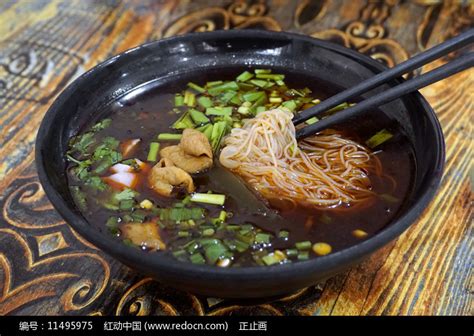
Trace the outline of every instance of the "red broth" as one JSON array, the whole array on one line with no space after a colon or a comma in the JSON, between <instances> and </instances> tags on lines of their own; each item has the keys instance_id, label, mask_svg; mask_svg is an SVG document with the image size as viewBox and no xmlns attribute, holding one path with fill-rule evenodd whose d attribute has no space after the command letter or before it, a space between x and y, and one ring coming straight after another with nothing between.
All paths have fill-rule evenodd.
<instances>
[{"instance_id":1,"label":"red broth","mask_svg":"<svg viewBox=\"0 0 474 336\"><path fill-rule=\"evenodd\" d=\"M160 220L159 211L145 213L144 222L154 222L159 228L161 238L166 245L166 250L157 251L141 246L145 253L165 253L185 262L203 263L199 258L190 259L193 253L200 253L206 263L217 264L198 243L200 239L218 239L229 253L219 259L229 259L231 263L223 265L234 267L273 264L262 262L262 257L278 250L292 255L281 262L296 262L310 258L320 257L310 248L297 250L295 243L308 241L312 244L322 242L331 245L331 253L350 247L378 233L396 218L410 192L414 171L413 152L407 138L395 129L393 138L375 149L383 167L383 176L369 175L373 192L378 195L367 205L354 207L348 204L329 209L310 208L298 206L288 209L275 204L268 209L269 213L257 212L246 204L245 195L241 195L241 183L226 183L213 177L223 168L216 165L209 171L192 176L198 192L206 193L210 190L214 193L227 195L224 206L210 205L194 203L186 206L204 208L204 217L194 228L174 223L162 224L168 220ZM150 84L130 93L112 104L100 115L111 119L111 125L95 134L97 144L107 137L112 137L122 142L128 139L141 139L133 153L123 159L137 158L146 162L150 142L155 141L157 134L170 132L170 126L180 116L173 109L174 93L181 91L189 79L198 84L222 78L222 74L215 73L206 78L183 78L180 82L167 86ZM110 231L119 239L125 239L120 229L124 222L123 217L131 211L105 209L102 202L110 197L110 189L94 192L71 172L76 164L71 162L68 174L70 187L79 189L85 197L86 207L81 207L83 216L100 230L109 230L111 226L106 224L110 217L120 218L121 223L115 223ZM160 196L147 186L147 172L141 172L134 199L137 205L144 199L151 200L156 209L173 207L187 196L182 192L176 192L172 198ZM384 122L375 112L367 118L375 122L373 126L361 127L367 131L362 134L356 132L365 121L361 121L348 125L342 125L339 131L361 144L379 130L376 125ZM250 229L254 239L256 234L270 234L269 242L247 242L249 246L245 251L232 250L232 243L240 233ZM312 90L311 96L317 98L326 97L323 92L318 91L318 84L308 79L303 82ZM223 209L228 213L225 224L233 229L222 229L222 223L210 223L209 219L218 218ZM289 87L299 88L297 79L288 75L286 81ZM161 142L161 148L178 142ZM207 229L207 234L214 231L213 235L203 237L202 232ZM364 236L354 234L355 230L364 231ZM111 171L105 171L99 176L109 176ZM84 127L85 133L93 124ZM188 237L179 232L188 232ZM137 245L125 240L128 245ZM196 242L198 247L193 249Z\"/></svg>"}]
</instances>

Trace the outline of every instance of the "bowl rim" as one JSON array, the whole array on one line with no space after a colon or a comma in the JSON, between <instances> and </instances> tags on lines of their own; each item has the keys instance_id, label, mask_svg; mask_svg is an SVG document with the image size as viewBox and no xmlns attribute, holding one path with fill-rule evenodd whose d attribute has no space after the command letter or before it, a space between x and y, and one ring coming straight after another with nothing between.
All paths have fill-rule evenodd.
<instances>
[{"instance_id":1,"label":"bowl rim","mask_svg":"<svg viewBox=\"0 0 474 336\"><path fill-rule=\"evenodd\" d=\"M318 271L323 273L342 265L352 262L374 252L397 237L413 224L432 199L441 181L445 159L445 145L441 126L433 110L426 100L418 91L409 95L420 104L433 128L437 145L436 159L432 162L433 172L416 201L404 213L388 226L373 236L357 244L323 257L270 267L250 266L235 268L223 268L207 265L197 265L187 262L181 262L165 255L151 255L137 249L127 247L110 235L100 233L80 215L73 211L54 187L46 170L42 152L44 142L53 121L61 111L60 107L67 101L69 95L89 79L95 72L100 71L124 57L136 54L148 47L181 40L228 38L249 37L275 39L297 39L343 55L355 60L376 72L385 70L387 67L366 55L331 42L296 33L248 29L244 30L224 30L180 35L149 42L127 50L100 63L81 75L66 87L54 101L44 116L38 131L35 144L35 162L40 183L53 206L71 227L87 240L106 253L113 256L118 255L121 261L125 260L130 264L140 265L141 264L173 274L186 274L188 278L211 278L215 280L224 280L229 278L261 281L267 279L286 277L290 278L301 272L311 274Z\"/></svg>"}]
</instances>

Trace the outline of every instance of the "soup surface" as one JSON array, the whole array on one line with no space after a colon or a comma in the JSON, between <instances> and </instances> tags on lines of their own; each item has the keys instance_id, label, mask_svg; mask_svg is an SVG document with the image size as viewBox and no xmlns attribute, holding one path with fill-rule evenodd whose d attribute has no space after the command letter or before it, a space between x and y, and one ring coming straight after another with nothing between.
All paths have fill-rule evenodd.
<instances>
[{"instance_id":1,"label":"soup surface","mask_svg":"<svg viewBox=\"0 0 474 336\"><path fill-rule=\"evenodd\" d=\"M241 178L221 165L218 160L222 142L212 131L220 121L228 129L219 136L224 137L233 128L240 128L250 119L267 109L282 107L296 111L312 106L328 95L320 84L304 77L287 75L283 77L259 76L249 68L248 75L235 79L243 71L211 72L205 77L193 77L193 73L167 84L150 83L131 92L112 104L70 141L70 147L67 154L69 187L78 208L87 221L101 230L106 230L126 244L151 253L164 253L184 262L231 267L270 265L299 261L322 256L351 246L376 234L396 217L409 194L414 171L412 150L406 138L378 112L371 112L363 119L344 125L333 131L364 146L381 165L381 172L367 171L372 196L360 203L345 202L327 207L288 202L277 197L267 200ZM150 188L148 177L152 168L160 159L159 149L179 144L179 136L188 122L207 135L214 152L213 166L209 169L191 174L195 189L191 195L182 188L174 188L170 196L162 196ZM249 93L266 92L259 104L231 97L234 91L234 97ZM227 120L220 113L227 113L225 107L231 107L232 120ZM190 117L185 115L192 108L202 113ZM208 95L209 90L223 85L224 89L215 91L215 95ZM194 194L204 198L204 202L192 198ZM217 99L223 99L218 108L215 104ZM261 74L274 75L265 69ZM269 83L249 82L256 79ZM190 81L198 86L186 86ZM214 115L209 108L217 108Z\"/></svg>"}]
</instances>

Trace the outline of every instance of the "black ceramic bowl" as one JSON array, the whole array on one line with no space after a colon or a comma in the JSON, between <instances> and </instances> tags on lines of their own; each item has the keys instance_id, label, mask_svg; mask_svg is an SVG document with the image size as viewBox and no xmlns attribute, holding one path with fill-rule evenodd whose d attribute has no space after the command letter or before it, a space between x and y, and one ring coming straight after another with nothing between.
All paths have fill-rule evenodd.
<instances>
[{"instance_id":1,"label":"black ceramic bowl","mask_svg":"<svg viewBox=\"0 0 474 336\"><path fill-rule=\"evenodd\" d=\"M302 262L268 267L219 268L179 262L169 257L146 253L127 247L106 232L102 232L87 222L77 210L68 190L64 156L69 138L106 106L131 90L149 81L161 81L165 83L176 79L179 75L248 67L271 67L282 71L316 79L328 89L340 90L354 85L378 72L383 71L385 67L372 59L349 49L323 41L295 34L248 30L236 30L184 35L149 43L127 51L102 63L75 80L57 99L46 114L39 130L36 142L36 162L40 180L48 197L56 209L73 228L92 243L130 267L177 288L199 294L231 298L260 298L287 294L320 281L337 273L360 261L398 236L413 223L433 197L441 178L444 161L444 143L440 126L432 109L418 92L383 106L380 111L401 125L403 131L408 137L414 148L416 168L412 195L407 199L404 209L397 219L376 235L354 246L326 256ZM372 94L387 88L386 86L373 91Z\"/></svg>"}]
</instances>

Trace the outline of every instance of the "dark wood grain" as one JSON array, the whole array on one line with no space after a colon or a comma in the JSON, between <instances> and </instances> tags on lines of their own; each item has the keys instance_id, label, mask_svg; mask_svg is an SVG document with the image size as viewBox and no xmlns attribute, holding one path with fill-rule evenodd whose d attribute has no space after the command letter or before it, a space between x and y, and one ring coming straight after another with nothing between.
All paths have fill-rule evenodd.
<instances>
[{"instance_id":1,"label":"dark wood grain","mask_svg":"<svg viewBox=\"0 0 474 336\"><path fill-rule=\"evenodd\" d=\"M0 2L0 210L0 314L86 314L99 315L194 314L225 315L229 314L314 315L366 315L473 314L472 237L472 142L474 73L471 69L421 91L435 109L442 124L447 146L446 170L438 194L419 220L397 240L371 256L368 260L344 273L279 301L255 306L241 306L237 303L195 296L166 287L127 268L94 247L73 231L51 207L37 179L33 159L35 133L46 110L58 93L79 74L111 56L147 41L194 31L255 28L294 31L333 41L357 50L391 66L472 26L474 22L474 5L468 1L331 1L327 0L221 1L65 1L26 0ZM443 63L446 59L422 68L422 73Z\"/></svg>"}]
</instances>

